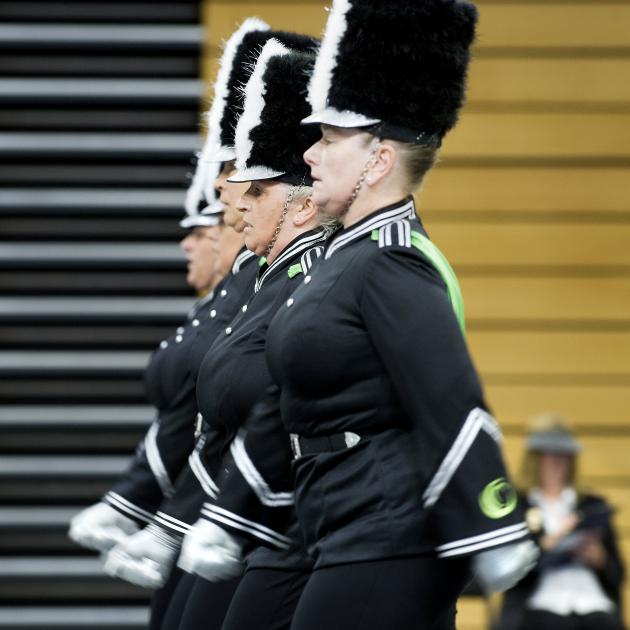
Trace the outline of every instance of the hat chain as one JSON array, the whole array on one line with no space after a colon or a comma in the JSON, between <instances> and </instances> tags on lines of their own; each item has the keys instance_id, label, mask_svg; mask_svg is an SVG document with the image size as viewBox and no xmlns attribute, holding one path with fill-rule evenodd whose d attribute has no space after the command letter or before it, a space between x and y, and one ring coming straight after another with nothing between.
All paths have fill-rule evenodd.
<instances>
[{"instance_id":1,"label":"hat chain","mask_svg":"<svg viewBox=\"0 0 630 630\"><path fill-rule=\"evenodd\" d=\"M293 200L297 191L302 187L300 186L291 185L286 197L282 213L269 243L264 254L264 258L268 257L276 243L286 218L290 204Z\"/></svg>"},{"instance_id":2,"label":"hat chain","mask_svg":"<svg viewBox=\"0 0 630 630\"><path fill-rule=\"evenodd\" d=\"M369 170L374 164L376 153L380 147L381 143L379 139L378 141L374 146L358 180L347 203L343 214L347 213L357 197L367 176Z\"/></svg>"}]
</instances>

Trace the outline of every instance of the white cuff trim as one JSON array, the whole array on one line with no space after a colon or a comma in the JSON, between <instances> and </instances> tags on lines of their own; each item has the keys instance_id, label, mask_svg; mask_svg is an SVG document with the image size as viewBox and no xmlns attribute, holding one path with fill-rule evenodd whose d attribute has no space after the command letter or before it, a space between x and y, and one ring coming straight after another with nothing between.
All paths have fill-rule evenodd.
<instances>
[{"instance_id":1,"label":"white cuff trim","mask_svg":"<svg viewBox=\"0 0 630 630\"><path fill-rule=\"evenodd\" d=\"M205 504L201 512L202 516L209 520L220 522L250 534L255 537L282 549L288 549L292 540L262 525L239 516L220 507L209 504Z\"/></svg>"},{"instance_id":2,"label":"white cuff trim","mask_svg":"<svg viewBox=\"0 0 630 630\"><path fill-rule=\"evenodd\" d=\"M155 518L155 522L161 526L166 528L186 535L192 528L192 526L163 512L157 511Z\"/></svg>"},{"instance_id":3,"label":"white cuff trim","mask_svg":"<svg viewBox=\"0 0 630 630\"><path fill-rule=\"evenodd\" d=\"M153 518L153 514L132 503L117 493L109 491L104 497L104 501L108 503L116 509L135 518L149 523Z\"/></svg>"},{"instance_id":4,"label":"white cuff trim","mask_svg":"<svg viewBox=\"0 0 630 630\"><path fill-rule=\"evenodd\" d=\"M523 522L518 524L502 528L488 533L462 539L444 544L436 548L439 557L443 558L469 554L478 551L507 543L522 538L526 537L529 533L526 523Z\"/></svg>"}]
</instances>

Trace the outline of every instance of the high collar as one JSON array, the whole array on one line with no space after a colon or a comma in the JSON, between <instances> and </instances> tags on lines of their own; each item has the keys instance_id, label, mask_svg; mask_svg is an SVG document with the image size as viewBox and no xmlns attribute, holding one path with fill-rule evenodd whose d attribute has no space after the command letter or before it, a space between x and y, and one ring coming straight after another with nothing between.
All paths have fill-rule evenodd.
<instances>
[{"instance_id":1,"label":"high collar","mask_svg":"<svg viewBox=\"0 0 630 630\"><path fill-rule=\"evenodd\" d=\"M413 197L410 195L405 199L375 211L371 213L350 227L337 231L330 240L326 248L325 258L328 259L336 252L373 231L393 222L404 219L408 219L415 216L415 206Z\"/></svg>"},{"instance_id":2,"label":"high collar","mask_svg":"<svg viewBox=\"0 0 630 630\"><path fill-rule=\"evenodd\" d=\"M238 274L243 264L250 259L256 255L245 247L243 247L239 252L236 257L233 264L231 272L234 275Z\"/></svg>"},{"instance_id":3,"label":"high collar","mask_svg":"<svg viewBox=\"0 0 630 630\"><path fill-rule=\"evenodd\" d=\"M279 254L270 265L264 264L260 267L255 287L255 292L259 291L265 281L277 271L284 267L297 256L320 243L323 243L329 235L329 231L323 228L319 228L301 234L291 241Z\"/></svg>"}]
</instances>

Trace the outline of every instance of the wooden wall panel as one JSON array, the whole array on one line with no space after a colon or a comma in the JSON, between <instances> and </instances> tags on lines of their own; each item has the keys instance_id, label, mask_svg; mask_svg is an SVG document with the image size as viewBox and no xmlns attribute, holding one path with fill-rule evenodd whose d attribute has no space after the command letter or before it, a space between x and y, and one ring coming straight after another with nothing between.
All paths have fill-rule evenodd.
<instances>
[{"instance_id":1,"label":"wooden wall panel","mask_svg":"<svg viewBox=\"0 0 630 630\"><path fill-rule=\"evenodd\" d=\"M614 266L630 264L630 222L616 224L594 223L532 223L468 221L448 223L428 223L429 234L455 267L459 265L532 266L548 265L577 266Z\"/></svg>"},{"instance_id":2,"label":"wooden wall panel","mask_svg":"<svg viewBox=\"0 0 630 630\"><path fill-rule=\"evenodd\" d=\"M564 278L556 276L545 277L499 278L461 276L460 281L464 296L466 317L468 321L484 323L488 320L498 323L512 323L514 327L538 321L551 323L567 322L577 327L594 321L605 327L606 323L618 324L627 322L630 311L630 278L572 277Z\"/></svg>"},{"instance_id":3,"label":"wooden wall panel","mask_svg":"<svg viewBox=\"0 0 630 630\"><path fill-rule=\"evenodd\" d=\"M620 435L630 434L630 386L626 384L600 383L582 383L577 384L555 383L525 384L486 384L485 393L488 401L503 431L522 436L526 428L529 418L540 412L553 411L566 416L578 432L607 432Z\"/></svg>"},{"instance_id":4,"label":"wooden wall panel","mask_svg":"<svg viewBox=\"0 0 630 630\"><path fill-rule=\"evenodd\" d=\"M480 16L478 35L478 47L483 48L501 48L530 47L554 49L592 47L625 48L630 40L630 4L617 2L608 2L602 0L566 2L549 0L549 2L501 2L481 0L478 4Z\"/></svg>"},{"instance_id":5,"label":"wooden wall panel","mask_svg":"<svg viewBox=\"0 0 630 630\"><path fill-rule=\"evenodd\" d=\"M526 213L528 220L544 220L556 214L591 213L598 215L594 219L601 220L603 213L630 214L630 190L627 167L603 167L519 166L499 165L491 167L468 166L464 167L450 165L448 157L429 173L417 198L421 215L432 223L450 220L451 213L498 213L493 218L497 221L507 220L513 215Z\"/></svg>"},{"instance_id":6,"label":"wooden wall panel","mask_svg":"<svg viewBox=\"0 0 630 630\"><path fill-rule=\"evenodd\" d=\"M630 76L630 59L606 58L584 59L577 63L575 59L547 57L539 58L487 57L480 55L472 62L469 80L470 86L468 99L469 107L474 107L479 104L490 105L495 109L506 104L517 105L524 108L543 105L559 110L586 104L591 106L620 105L627 107L630 100L630 82L621 78Z\"/></svg>"},{"instance_id":7,"label":"wooden wall panel","mask_svg":"<svg viewBox=\"0 0 630 630\"><path fill-rule=\"evenodd\" d=\"M561 160L583 158L630 158L630 113L586 114L567 111L556 113L515 113L510 111L481 113L470 109L463 113L458 129L446 137L442 155L443 159L476 160L484 158L540 158Z\"/></svg>"},{"instance_id":8,"label":"wooden wall panel","mask_svg":"<svg viewBox=\"0 0 630 630\"><path fill-rule=\"evenodd\" d=\"M472 353L482 373L494 377L507 375L524 379L556 377L577 379L591 378L600 380L611 379L626 379L630 387L630 332L586 332L578 333L562 331L506 331L502 330L482 331L470 331L467 336Z\"/></svg>"}]
</instances>

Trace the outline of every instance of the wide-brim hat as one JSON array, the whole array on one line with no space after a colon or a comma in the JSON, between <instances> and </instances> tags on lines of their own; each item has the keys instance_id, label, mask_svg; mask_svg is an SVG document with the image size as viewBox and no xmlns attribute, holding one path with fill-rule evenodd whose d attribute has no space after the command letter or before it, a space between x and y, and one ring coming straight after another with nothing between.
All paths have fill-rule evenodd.
<instances>
[{"instance_id":1,"label":"wide-brim hat","mask_svg":"<svg viewBox=\"0 0 630 630\"><path fill-rule=\"evenodd\" d=\"M245 88L244 110L236 128L236 172L228 178L230 182L241 182L273 179L294 185L303 184L311 185L310 169L303 159L303 153L319 139L319 129L301 125L301 120L311 111L307 99L307 85L316 58L313 54L292 50L273 38L264 47L257 61L256 66ZM314 41L310 38L303 37L302 50L312 50Z\"/></svg>"},{"instance_id":2,"label":"wide-brim hat","mask_svg":"<svg viewBox=\"0 0 630 630\"><path fill-rule=\"evenodd\" d=\"M526 444L527 450L531 452L576 455L581 451L581 444L567 428L556 427L550 429L531 432L528 436Z\"/></svg>"},{"instance_id":3,"label":"wide-brim hat","mask_svg":"<svg viewBox=\"0 0 630 630\"><path fill-rule=\"evenodd\" d=\"M309 87L309 99L313 113L304 119L305 124L326 124L342 127L363 127L378 136L413 143L438 146L446 133L454 126L465 97L467 71L477 18L476 7L465 0L390 0L379 2L372 0L334 0Z\"/></svg>"}]
</instances>

